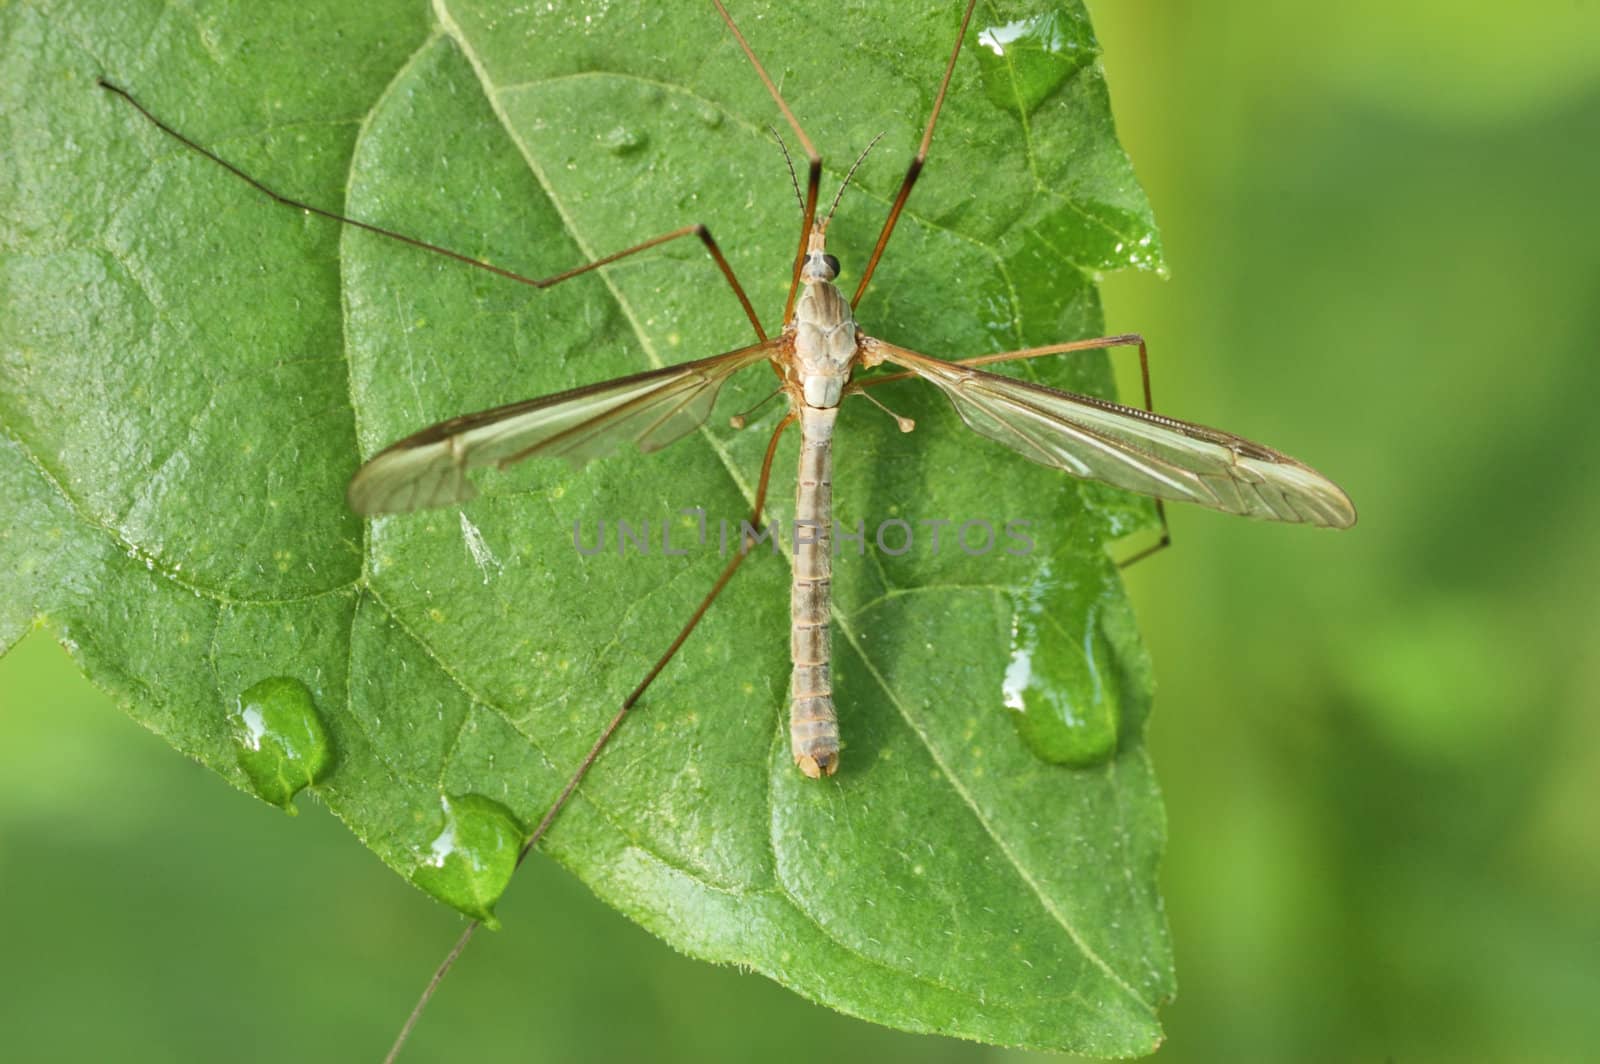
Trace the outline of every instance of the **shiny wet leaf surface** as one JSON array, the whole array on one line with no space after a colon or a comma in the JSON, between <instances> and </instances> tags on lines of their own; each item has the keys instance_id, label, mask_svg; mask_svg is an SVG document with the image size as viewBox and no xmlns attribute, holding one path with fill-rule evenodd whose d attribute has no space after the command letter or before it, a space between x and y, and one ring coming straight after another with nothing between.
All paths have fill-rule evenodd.
<instances>
[{"instance_id":1,"label":"shiny wet leaf surface","mask_svg":"<svg viewBox=\"0 0 1600 1064\"><path fill-rule=\"evenodd\" d=\"M410 878L443 836L440 796L480 796L522 826L536 821L598 731L712 581L720 524L744 517L774 408L737 433L724 420L771 389L759 368L731 385L707 431L654 456L622 455L576 473L549 463L494 476L466 509L360 522L343 507L344 484L363 456L435 419L739 346L750 329L698 246L677 245L542 293L277 207L173 143L92 83L111 75L169 121L285 191L530 274L547 274L694 220L709 224L770 325L783 305L797 210L767 129L776 112L713 12L651 4L506 6L441 2L299 14L201 10L180 28L161 4L94 13L6 9L20 108L8 201L0 478L10 500L0 535L12 573L0 633L7 643L42 614L88 672L171 744L252 791L228 705L261 676L296 676L310 693L335 756L313 789L383 861ZM781 555L754 559L650 693L549 839L548 851L609 903L694 956L747 965L820 1002L897 1027L1104 1055L1149 1051L1174 978L1154 880L1164 824L1142 738L1144 700L1121 705L1116 747L1074 768L1041 760L1014 727L1004 694L1019 605L1048 569L1072 624L1126 609L1105 541L1149 519L1145 505L1032 466L965 431L941 396L901 383L878 394L919 426L910 436L864 403L847 406L838 435L836 513L864 545L842 544L835 585L837 686L846 746L840 775L820 786L796 775L783 742L788 570ZM982 66L974 23L926 175L858 316L869 332L948 358L1102 332L1092 269L1160 261L1147 207L1112 133L1104 83L1093 61L1027 74L1008 98ZM960 12L919 6L819 20L796 8L734 10L826 157L825 196L871 137L887 132L844 197L830 237L848 285L861 266L918 135ZM1016 371L1062 387L1106 392L1105 359L1082 355ZM652 553L574 550L574 529L651 527ZM969 552L952 531L971 522L1025 528L1031 550ZM496 856L485 878L433 890L466 912L485 913L505 880ZM1045 18L1083 28L1079 6L994 4L986 26ZM274 46L288 36L337 43L338 63ZM779 455L773 513L787 516L793 440ZM1042 635L1039 663L1082 649ZM705 511L703 546L679 511ZM491 855L503 853L494 819L481 823ZM663 522L687 554L661 552Z\"/></svg>"}]
</instances>

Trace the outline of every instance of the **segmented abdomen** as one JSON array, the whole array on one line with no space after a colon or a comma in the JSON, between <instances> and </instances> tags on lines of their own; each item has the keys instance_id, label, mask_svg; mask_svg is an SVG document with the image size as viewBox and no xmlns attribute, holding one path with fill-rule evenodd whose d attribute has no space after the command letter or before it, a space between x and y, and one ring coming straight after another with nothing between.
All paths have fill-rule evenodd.
<instances>
[{"instance_id":1,"label":"segmented abdomen","mask_svg":"<svg viewBox=\"0 0 1600 1064\"><path fill-rule=\"evenodd\" d=\"M790 729L792 752L801 771L812 778L833 774L838 766L840 742L830 676L831 647L828 621L831 595L831 441L838 407L820 408L801 405L801 443L795 515L793 574L791 593L791 654L792 660Z\"/></svg>"}]
</instances>

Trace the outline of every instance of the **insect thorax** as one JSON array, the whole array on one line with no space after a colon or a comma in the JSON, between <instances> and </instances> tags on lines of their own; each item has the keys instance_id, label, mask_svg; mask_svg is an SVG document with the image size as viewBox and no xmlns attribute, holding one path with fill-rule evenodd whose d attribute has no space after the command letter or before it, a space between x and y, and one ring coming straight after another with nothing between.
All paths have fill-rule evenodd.
<instances>
[{"instance_id":1,"label":"insect thorax","mask_svg":"<svg viewBox=\"0 0 1600 1064\"><path fill-rule=\"evenodd\" d=\"M858 349L857 328L849 303L834 285L826 281L816 280L805 285L796 303L794 315L794 375L798 378L807 406L832 407L838 405L844 384L848 381Z\"/></svg>"}]
</instances>

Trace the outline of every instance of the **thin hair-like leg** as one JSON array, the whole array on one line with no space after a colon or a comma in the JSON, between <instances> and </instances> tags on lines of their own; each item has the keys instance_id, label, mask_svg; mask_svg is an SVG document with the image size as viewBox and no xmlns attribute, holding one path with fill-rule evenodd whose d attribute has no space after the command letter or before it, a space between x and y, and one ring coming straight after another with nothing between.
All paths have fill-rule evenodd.
<instances>
[{"instance_id":1,"label":"thin hair-like leg","mask_svg":"<svg viewBox=\"0 0 1600 1064\"><path fill-rule=\"evenodd\" d=\"M935 126L940 114L975 5L977 0L969 0L916 155L910 164L851 301L852 310L858 305L864 294L912 189L922 170L930 148Z\"/></svg>"},{"instance_id":2,"label":"thin hair-like leg","mask_svg":"<svg viewBox=\"0 0 1600 1064\"><path fill-rule=\"evenodd\" d=\"M624 700L523 845L516 860L519 866L547 832L633 707L686 641L747 556L749 544L742 542L711 588L666 650ZM409 1037L412 1030L441 983L470 941L481 923L475 919L464 930L433 974L384 1059L384 1064L393 1064ZM775 427L766 451L758 483L749 526L759 528L777 447L782 434L796 419L791 412Z\"/></svg>"},{"instance_id":3,"label":"thin hair-like leg","mask_svg":"<svg viewBox=\"0 0 1600 1064\"><path fill-rule=\"evenodd\" d=\"M783 322L787 323L791 318L800 285L800 277L816 213L822 165L822 158L795 116L776 85L755 54L754 50L720 0L711 0L737 42L745 53L755 71L766 87L797 138L808 159L807 189L804 199L798 250L794 262L791 286L784 310Z\"/></svg>"},{"instance_id":4,"label":"thin hair-like leg","mask_svg":"<svg viewBox=\"0 0 1600 1064\"><path fill-rule=\"evenodd\" d=\"M684 226L593 261L548 277L532 278L412 236L319 207L280 193L240 168L194 141L152 113L129 92L101 77L97 84L124 100L160 130L184 146L222 167L279 204L313 214L443 256L516 282L543 289L679 238L694 236L702 242L731 288L760 340L767 340L767 335L746 293L708 228L701 224Z\"/></svg>"}]
</instances>

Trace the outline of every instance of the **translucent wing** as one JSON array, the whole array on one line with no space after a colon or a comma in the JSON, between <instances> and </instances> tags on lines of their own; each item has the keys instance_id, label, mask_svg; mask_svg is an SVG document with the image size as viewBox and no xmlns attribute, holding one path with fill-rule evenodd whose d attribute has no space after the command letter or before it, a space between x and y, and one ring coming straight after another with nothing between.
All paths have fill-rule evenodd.
<instances>
[{"instance_id":1,"label":"translucent wing","mask_svg":"<svg viewBox=\"0 0 1600 1064\"><path fill-rule=\"evenodd\" d=\"M476 489L465 473L470 469L491 465L503 467L532 456L563 457L577 467L630 441L646 453L662 448L705 422L722 384L732 374L765 358L775 345L770 341L727 353L462 416L430 426L385 448L361 467L350 482L346 495L351 508L361 514L397 513L461 502L475 497Z\"/></svg>"},{"instance_id":2,"label":"translucent wing","mask_svg":"<svg viewBox=\"0 0 1600 1064\"><path fill-rule=\"evenodd\" d=\"M1037 462L1141 494L1195 503L1228 513L1289 522L1343 528L1356 523L1355 509L1343 491L1321 474L1285 455L1235 435L1094 398L1066 392L938 360L876 340L868 340L872 350L942 389L969 427Z\"/></svg>"}]
</instances>

